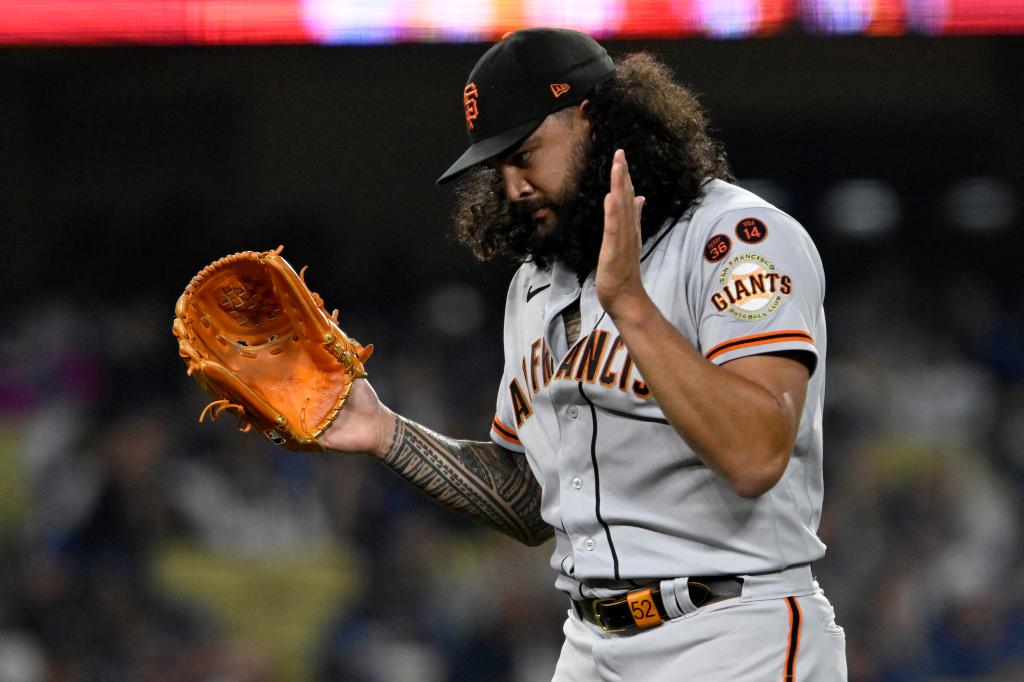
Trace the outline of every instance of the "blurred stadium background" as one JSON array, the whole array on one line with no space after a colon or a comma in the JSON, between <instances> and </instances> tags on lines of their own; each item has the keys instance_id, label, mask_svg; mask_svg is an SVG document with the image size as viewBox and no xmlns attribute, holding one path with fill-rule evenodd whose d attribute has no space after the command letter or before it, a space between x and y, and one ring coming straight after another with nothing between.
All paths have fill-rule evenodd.
<instances>
[{"instance_id":1,"label":"blurred stadium background","mask_svg":"<svg viewBox=\"0 0 1024 682\"><path fill-rule=\"evenodd\" d=\"M302 457L235 433L229 419L202 427L194 423L206 397L185 375L169 330L174 302L195 270L228 252L283 245L353 335L379 349L369 367L377 392L398 411L453 436L486 438L501 364L501 307L511 265L477 263L446 235L452 195L433 181L465 145L460 97L466 74L488 41L523 25L567 25L601 36L614 55L649 48L701 95L742 183L795 215L813 234L826 264L830 343L826 422L826 501L821 533L830 551L815 569L847 631L851 681L1024 680L1024 553L1020 534L1024 469L1024 163L1024 5L1018 0L672 0L480 1L0 0L0 230L3 246L0 357L0 680L351 680L359 682L533 681L550 679L566 607L547 568L548 547L529 549L448 515L364 457Z\"/></svg>"}]
</instances>

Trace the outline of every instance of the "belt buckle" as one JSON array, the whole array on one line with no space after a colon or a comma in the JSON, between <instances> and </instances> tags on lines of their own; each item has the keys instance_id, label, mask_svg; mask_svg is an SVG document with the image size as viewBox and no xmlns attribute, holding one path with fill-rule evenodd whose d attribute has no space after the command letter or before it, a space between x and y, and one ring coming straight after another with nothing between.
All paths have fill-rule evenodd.
<instances>
[{"instance_id":1,"label":"belt buckle","mask_svg":"<svg viewBox=\"0 0 1024 682\"><path fill-rule=\"evenodd\" d=\"M604 599L594 599L591 603L591 611L594 617L595 623L604 631L608 633L617 633L629 629L633 625L628 625L614 629L605 623L601 615L599 607L607 605L613 605L621 602L625 602L625 599L606 598Z\"/></svg>"}]
</instances>

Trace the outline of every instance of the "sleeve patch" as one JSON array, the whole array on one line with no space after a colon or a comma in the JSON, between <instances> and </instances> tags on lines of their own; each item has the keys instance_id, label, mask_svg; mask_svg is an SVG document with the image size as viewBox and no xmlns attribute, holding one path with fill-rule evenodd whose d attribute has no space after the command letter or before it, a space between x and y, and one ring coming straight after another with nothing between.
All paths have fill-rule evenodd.
<instances>
[{"instance_id":1,"label":"sleeve patch","mask_svg":"<svg viewBox=\"0 0 1024 682\"><path fill-rule=\"evenodd\" d=\"M704 248L704 255L706 260L711 263L717 262L723 259L728 253L731 247L731 241L729 237L723 234L716 234L709 239Z\"/></svg>"},{"instance_id":2,"label":"sleeve patch","mask_svg":"<svg viewBox=\"0 0 1024 682\"><path fill-rule=\"evenodd\" d=\"M751 335L734 339L718 344L705 354L706 359L710 361L725 353L739 349L762 345L793 341L797 341L814 345L813 337L807 332L800 330L782 330Z\"/></svg>"},{"instance_id":3,"label":"sleeve patch","mask_svg":"<svg viewBox=\"0 0 1024 682\"><path fill-rule=\"evenodd\" d=\"M742 254L732 258L723 267L718 281L720 288L711 295L710 302L718 313L726 313L738 319L749 321L763 319L775 311L781 305L784 296L788 297L793 291L792 277L778 272L772 262L756 254Z\"/></svg>"},{"instance_id":4,"label":"sleeve patch","mask_svg":"<svg viewBox=\"0 0 1024 682\"><path fill-rule=\"evenodd\" d=\"M761 242L767 237L768 231L766 225L760 220L756 218L750 217L742 220L736 225L735 232L738 239L743 242L750 244L756 244Z\"/></svg>"}]
</instances>

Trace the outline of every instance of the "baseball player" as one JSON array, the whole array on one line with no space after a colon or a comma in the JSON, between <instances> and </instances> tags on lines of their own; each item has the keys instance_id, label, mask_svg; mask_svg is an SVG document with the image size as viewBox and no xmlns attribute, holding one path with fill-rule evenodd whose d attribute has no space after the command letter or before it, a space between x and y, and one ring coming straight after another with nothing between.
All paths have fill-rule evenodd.
<instances>
[{"instance_id":1,"label":"baseball player","mask_svg":"<svg viewBox=\"0 0 1024 682\"><path fill-rule=\"evenodd\" d=\"M822 413L825 366L824 276L819 256L807 233L793 218L734 184L720 148L708 137L699 105L657 60L640 53L615 62L588 36L567 30L531 29L514 32L490 48L475 66L461 95L471 145L438 182L463 176L455 229L479 256L509 255L523 262L507 290L503 369L489 443L452 440L390 412L364 380L355 382L347 408L319 441L335 451L371 453L436 500L532 546L556 538L550 562L569 606L555 682L705 680L744 682L776 680L846 680L845 637L809 566L826 551L816 534L822 506Z\"/></svg>"}]
</instances>

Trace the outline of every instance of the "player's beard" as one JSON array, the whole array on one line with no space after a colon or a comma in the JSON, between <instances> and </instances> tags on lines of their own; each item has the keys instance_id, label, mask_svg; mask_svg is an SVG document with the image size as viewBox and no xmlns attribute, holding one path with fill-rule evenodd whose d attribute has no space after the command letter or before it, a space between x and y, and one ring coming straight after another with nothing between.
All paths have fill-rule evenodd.
<instances>
[{"instance_id":1,"label":"player's beard","mask_svg":"<svg viewBox=\"0 0 1024 682\"><path fill-rule=\"evenodd\" d=\"M513 221L533 225L523 249L531 260L541 267L547 267L555 260L559 260L583 277L596 267L603 233L603 201L608 189L601 171L602 164L593 162L588 149L580 142L573 147L570 169L565 180L555 196L513 202L509 209ZM539 208L547 208L553 213L554 218L550 225L534 219L531 214Z\"/></svg>"}]
</instances>

